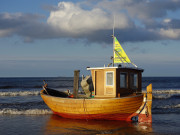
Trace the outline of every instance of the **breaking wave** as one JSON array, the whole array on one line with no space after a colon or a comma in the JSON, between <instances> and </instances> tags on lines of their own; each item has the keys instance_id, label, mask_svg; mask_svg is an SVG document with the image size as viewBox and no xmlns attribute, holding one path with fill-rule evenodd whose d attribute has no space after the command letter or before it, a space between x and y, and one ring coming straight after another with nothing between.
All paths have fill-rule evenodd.
<instances>
[{"instance_id":1,"label":"breaking wave","mask_svg":"<svg viewBox=\"0 0 180 135\"><path fill-rule=\"evenodd\" d=\"M34 95L35 96L40 95L40 91L17 91L13 92L0 92L0 96L29 96L30 94L30 96Z\"/></svg>"},{"instance_id":2,"label":"breaking wave","mask_svg":"<svg viewBox=\"0 0 180 135\"><path fill-rule=\"evenodd\" d=\"M0 110L0 115L10 114L17 115L41 115L48 114L52 114L52 111L48 109L34 109L22 110L7 108Z\"/></svg>"},{"instance_id":3,"label":"breaking wave","mask_svg":"<svg viewBox=\"0 0 180 135\"><path fill-rule=\"evenodd\" d=\"M153 99L167 99L171 98L171 95L153 95Z\"/></svg>"},{"instance_id":4,"label":"breaking wave","mask_svg":"<svg viewBox=\"0 0 180 135\"><path fill-rule=\"evenodd\" d=\"M176 104L178 105L168 105L156 107L156 108L161 109L167 109L180 108L180 104Z\"/></svg>"},{"instance_id":5,"label":"breaking wave","mask_svg":"<svg viewBox=\"0 0 180 135\"><path fill-rule=\"evenodd\" d=\"M180 94L180 90L153 90L152 93L155 94Z\"/></svg>"},{"instance_id":6,"label":"breaking wave","mask_svg":"<svg viewBox=\"0 0 180 135\"><path fill-rule=\"evenodd\" d=\"M153 95L153 99L180 99L180 95L168 94L169 95L165 94L161 95L160 94L158 95Z\"/></svg>"}]
</instances>

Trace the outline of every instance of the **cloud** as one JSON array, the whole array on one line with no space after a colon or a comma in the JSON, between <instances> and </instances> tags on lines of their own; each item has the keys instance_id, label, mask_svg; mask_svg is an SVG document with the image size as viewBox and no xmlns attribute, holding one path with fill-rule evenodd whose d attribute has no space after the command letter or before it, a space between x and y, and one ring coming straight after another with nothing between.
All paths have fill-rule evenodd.
<instances>
[{"instance_id":1,"label":"cloud","mask_svg":"<svg viewBox=\"0 0 180 135\"><path fill-rule=\"evenodd\" d=\"M165 25L169 28L178 29L180 29L180 19L170 19L168 18L164 20Z\"/></svg>"},{"instance_id":2,"label":"cloud","mask_svg":"<svg viewBox=\"0 0 180 135\"><path fill-rule=\"evenodd\" d=\"M0 32L0 37L6 37L11 35L14 31L15 30L8 28L10 29L1 29Z\"/></svg>"},{"instance_id":3,"label":"cloud","mask_svg":"<svg viewBox=\"0 0 180 135\"><path fill-rule=\"evenodd\" d=\"M60 2L58 5L59 10L53 11L51 11L51 13L47 21L48 24L62 31L66 32L70 34L79 35L86 33L90 33L99 30L107 30L111 29L112 31L113 23L113 15L109 13L108 13L103 10L99 8L94 8L91 10L85 10L78 6L78 5L68 2ZM121 13L120 12L117 16L117 18L121 18L121 21L117 22L116 20L116 28L123 29L125 29L131 27L133 24L129 18L123 14Z\"/></svg>"},{"instance_id":4,"label":"cloud","mask_svg":"<svg viewBox=\"0 0 180 135\"><path fill-rule=\"evenodd\" d=\"M161 34L159 35L163 35L161 36L166 37L170 39L180 39L180 29L161 29L159 33Z\"/></svg>"},{"instance_id":5,"label":"cloud","mask_svg":"<svg viewBox=\"0 0 180 135\"><path fill-rule=\"evenodd\" d=\"M31 42L36 39L42 39L58 37L58 35L48 24L43 22L42 19L46 18L45 17L45 16L35 14L15 13L0 13L0 37L4 37L16 35L23 37L25 43L26 42Z\"/></svg>"},{"instance_id":6,"label":"cloud","mask_svg":"<svg viewBox=\"0 0 180 135\"><path fill-rule=\"evenodd\" d=\"M74 3L70 2L59 2L57 6L51 5L45 5L43 8L49 11L50 15L46 17L42 15L22 13L0 13L0 37L5 37L14 35L18 35L24 38L24 42L31 42L37 39L65 38L80 39L89 43L95 42L99 42L107 44L111 41L110 35L112 34L113 22L115 15L115 35L120 36L120 40L124 42L129 41L135 42L136 41L149 41L170 39L175 40L180 40L180 20L168 15L169 10L170 11L175 14L176 14L180 8L180 0L112 0L100 0L96 1L86 1Z\"/></svg>"}]
</instances>

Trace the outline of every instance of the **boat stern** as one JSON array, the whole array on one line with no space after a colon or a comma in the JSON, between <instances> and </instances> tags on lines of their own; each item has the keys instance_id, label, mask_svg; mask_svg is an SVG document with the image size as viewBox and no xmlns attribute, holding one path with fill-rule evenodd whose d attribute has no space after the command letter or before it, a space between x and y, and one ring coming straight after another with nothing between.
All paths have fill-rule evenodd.
<instances>
[{"instance_id":1,"label":"boat stern","mask_svg":"<svg viewBox=\"0 0 180 135\"><path fill-rule=\"evenodd\" d=\"M143 97L144 99L142 104L138 111L134 114L135 115L131 117L131 120L134 121L139 122L143 122L152 123L152 111L151 113L152 105L152 84L149 84L146 89L148 90L146 91L148 92L144 93L144 97Z\"/></svg>"}]
</instances>

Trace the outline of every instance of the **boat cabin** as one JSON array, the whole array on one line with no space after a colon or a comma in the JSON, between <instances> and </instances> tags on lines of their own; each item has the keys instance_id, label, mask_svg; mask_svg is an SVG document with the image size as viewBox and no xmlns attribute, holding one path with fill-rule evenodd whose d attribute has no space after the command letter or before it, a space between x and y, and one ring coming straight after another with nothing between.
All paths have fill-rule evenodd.
<instances>
[{"instance_id":1,"label":"boat cabin","mask_svg":"<svg viewBox=\"0 0 180 135\"><path fill-rule=\"evenodd\" d=\"M142 75L143 69L134 68L120 67L101 67L97 68L88 68L86 69L91 71L91 72L94 89L94 97L117 97L126 96L134 93L138 93L142 91L142 83L141 85Z\"/></svg>"}]
</instances>

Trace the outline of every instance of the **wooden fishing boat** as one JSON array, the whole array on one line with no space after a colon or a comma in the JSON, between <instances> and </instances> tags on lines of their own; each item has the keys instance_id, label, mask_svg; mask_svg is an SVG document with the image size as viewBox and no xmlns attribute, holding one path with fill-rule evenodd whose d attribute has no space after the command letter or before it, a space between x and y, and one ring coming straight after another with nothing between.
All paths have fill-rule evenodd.
<instances>
[{"instance_id":1,"label":"wooden fishing boat","mask_svg":"<svg viewBox=\"0 0 180 135\"><path fill-rule=\"evenodd\" d=\"M86 94L82 95L78 94L79 78L79 70L74 70L74 86L73 93L68 93L62 92L48 88L46 83L41 92L41 96L44 101L53 112L58 115L66 118L79 119L88 119L111 120L133 121L146 122L152 122L151 108L152 102L152 85L150 84L147 88L147 92L142 93L142 88L141 84L142 76L143 69L138 68L135 64L131 62L119 43L117 39L113 36L114 45L113 49L114 55L112 67L107 66L101 67L91 68L89 67L86 69L91 71L91 76L83 77L81 83L82 88ZM130 63L136 67L128 67L124 64ZM118 66L114 66L115 63ZM117 64L121 63L121 65Z\"/></svg>"}]
</instances>

